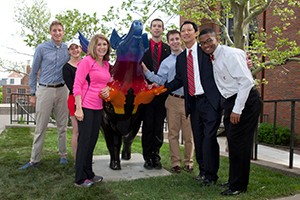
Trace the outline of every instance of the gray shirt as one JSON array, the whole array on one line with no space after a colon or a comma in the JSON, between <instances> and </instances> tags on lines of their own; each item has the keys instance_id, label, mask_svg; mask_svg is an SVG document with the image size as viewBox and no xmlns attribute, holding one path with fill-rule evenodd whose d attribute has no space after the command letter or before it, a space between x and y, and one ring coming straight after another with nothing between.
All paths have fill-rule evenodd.
<instances>
[{"instance_id":1,"label":"gray shirt","mask_svg":"<svg viewBox=\"0 0 300 200\"><path fill-rule=\"evenodd\" d=\"M145 74L146 78L152 82L154 82L160 85L163 85L167 80L167 82L171 82L174 78L176 74L176 61L177 55L176 55L172 52L168 57L163 60L156 75L155 76L154 72L147 71ZM171 93L173 93L182 96L184 95L183 88L184 87L182 87L177 90Z\"/></svg>"},{"instance_id":2,"label":"gray shirt","mask_svg":"<svg viewBox=\"0 0 300 200\"><path fill-rule=\"evenodd\" d=\"M29 78L30 78L30 93L35 93L36 91L37 81L38 77L38 73L40 70L39 83L44 84L53 84L53 85L57 84L64 83L62 69L64 65L70 58L68 51L67 46L64 42L59 46L56 45L53 40L50 40L38 45L35 51L33 58L33 62L32 67Z\"/></svg>"}]
</instances>

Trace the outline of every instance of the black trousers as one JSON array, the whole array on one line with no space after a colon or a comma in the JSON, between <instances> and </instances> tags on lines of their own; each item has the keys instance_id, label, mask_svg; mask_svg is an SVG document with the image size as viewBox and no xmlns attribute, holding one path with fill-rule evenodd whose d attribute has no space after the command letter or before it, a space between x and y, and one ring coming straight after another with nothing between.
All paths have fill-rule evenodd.
<instances>
[{"instance_id":1,"label":"black trousers","mask_svg":"<svg viewBox=\"0 0 300 200\"><path fill-rule=\"evenodd\" d=\"M218 179L217 173L219 168L219 145L217 141L217 131L219 127L221 120L221 109L217 110L214 109L207 99L205 95L201 95L201 97L192 97L190 102L191 114L191 124L193 133L195 149L196 159L199 165L200 175L205 175L205 178L214 181Z\"/></svg>"},{"instance_id":2,"label":"black trousers","mask_svg":"<svg viewBox=\"0 0 300 200\"><path fill-rule=\"evenodd\" d=\"M142 142L143 154L144 160L150 160L148 159L156 160L160 160L161 158L159 154L160 149L163 143L163 136L164 120L166 117L165 100L166 102L167 95L159 95L154 98L149 104L144 105L143 110L141 114L143 115L142 134Z\"/></svg>"},{"instance_id":3,"label":"black trousers","mask_svg":"<svg viewBox=\"0 0 300 200\"><path fill-rule=\"evenodd\" d=\"M103 114L103 110L95 110L83 108L84 117L84 121L78 121L79 136L78 137L78 144L76 156L75 169L75 182L79 184L83 183L84 179L92 179L95 175L92 168L92 164L93 152L97 142L101 123Z\"/></svg>"},{"instance_id":4,"label":"black trousers","mask_svg":"<svg viewBox=\"0 0 300 200\"><path fill-rule=\"evenodd\" d=\"M246 190L249 182L251 151L253 143L253 139L254 133L258 123L258 120L262 105L261 99L257 90L253 88L250 92L244 108L241 115L240 121L238 124L234 124L230 123L230 115L232 111L233 107L235 103L236 95L233 96L225 100L224 105L224 124L227 137L228 141L229 155L229 160L230 164L229 169L229 179L230 189L235 190Z\"/></svg>"}]
</instances>

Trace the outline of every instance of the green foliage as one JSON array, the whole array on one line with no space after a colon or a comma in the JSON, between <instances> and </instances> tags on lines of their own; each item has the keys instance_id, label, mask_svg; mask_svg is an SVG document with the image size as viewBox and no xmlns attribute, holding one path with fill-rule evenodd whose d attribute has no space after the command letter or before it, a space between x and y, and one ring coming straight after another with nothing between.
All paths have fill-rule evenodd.
<instances>
[{"instance_id":1,"label":"green foliage","mask_svg":"<svg viewBox=\"0 0 300 200\"><path fill-rule=\"evenodd\" d=\"M73 10L68 10L62 13L58 14L57 14L55 18L62 22L64 24L65 28L65 36L64 38L67 42L79 34L77 32L79 31L83 33L86 38L91 38L94 34L99 33L100 33L100 28L99 24L101 24L99 19L97 17L95 12L91 15L89 15L85 13L80 13L79 10L75 9ZM106 31L101 30L101 34L107 35Z\"/></svg>"},{"instance_id":2,"label":"green foliage","mask_svg":"<svg viewBox=\"0 0 300 200\"><path fill-rule=\"evenodd\" d=\"M24 42L30 47L35 47L46 40L48 36L50 23L49 21L51 16L50 12L47 8L47 4L42 0L38 0L34 1L32 5L30 5L26 4L24 0L17 0L17 5L19 6L15 8L15 20L22 25L21 30L21 36L25 36Z\"/></svg>"},{"instance_id":3,"label":"green foliage","mask_svg":"<svg viewBox=\"0 0 300 200\"><path fill-rule=\"evenodd\" d=\"M270 144L274 144L274 125L272 124L266 123L262 123L259 125L258 134L258 141L263 143ZM275 135L275 145L289 145L290 141L290 137L291 131L289 128L278 125L276 126Z\"/></svg>"},{"instance_id":4,"label":"green foliage","mask_svg":"<svg viewBox=\"0 0 300 200\"><path fill-rule=\"evenodd\" d=\"M253 58L254 63L252 71L254 75L266 68L273 68L277 66L281 66L287 62L294 60L299 62L300 49L300 45L293 39L286 37L287 33L294 22L296 22L295 14L300 7L300 0L246 0L242 1L224 0L168 0L164 1L156 0L124 0L119 7L112 6L105 14L98 19L95 12L91 15L82 13L78 10L68 10L57 15L56 18L60 20L65 24L66 34L65 40L68 40L76 35L77 31L81 30L88 39L98 31L109 37L113 28L117 30L120 35L126 34L131 24L132 20L139 19L145 25L146 31L149 31L150 20L154 18L168 18L165 22L165 31L177 27L173 24L168 22L175 16L180 15L187 19L197 22L200 26L203 19L207 19L221 28L221 39L225 44L249 51ZM47 39L50 15L46 4L43 0L34 0L33 5L27 5L23 0L19 0L18 6L15 11L15 20L22 25L22 34L25 38L24 40L27 45L34 47ZM262 30L257 30L257 17L267 10L279 18L277 25L267 30L272 30L267 33ZM229 31L226 24L228 19L233 19L232 35L229 35ZM272 41L276 45L267 47L268 41ZM272 3L274 9L268 9ZM251 33L250 42L248 37L247 37ZM266 58L263 63L262 57ZM268 26L273 24L267 22Z\"/></svg>"},{"instance_id":5,"label":"green foliage","mask_svg":"<svg viewBox=\"0 0 300 200\"><path fill-rule=\"evenodd\" d=\"M296 37L292 38L286 38L286 33L290 31L289 29L296 20L295 13L299 11L300 5L300 1L284 0L248 0L242 1L222 0L195 0L191 1L187 0L181 0L181 8L178 13L186 18L194 21L201 25L202 19L207 19L221 28L221 41L225 41L226 44L251 52L254 61L253 74L256 74L265 68L273 68L277 66L281 66L287 62L293 60L299 60L298 56L300 55L300 45L295 41ZM276 17L280 19L276 24L277 26L269 28L273 31L263 32L266 30L257 30L257 17L266 11L271 12ZM229 18L234 18L232 31L233 35L230 37L227 29L226 22ZM250 41L247 41L247 34L251 33ZM275 44L274 46L267 46L269 41ZM274 5L274 9L268 9L271 4ZM265 56L265 63L262 63L262 57ZM272 23L267 22L268 26L272 26ZM249 42L251 42L251 46L248 46Z\"/></svg>"}]
</instances>

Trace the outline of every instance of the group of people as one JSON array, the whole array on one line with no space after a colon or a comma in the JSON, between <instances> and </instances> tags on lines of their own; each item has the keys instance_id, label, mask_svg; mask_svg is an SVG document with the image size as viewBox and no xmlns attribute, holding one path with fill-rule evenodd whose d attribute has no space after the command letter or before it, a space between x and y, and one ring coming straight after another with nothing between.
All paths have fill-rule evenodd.
<instances>
[{"instance_id":1,"label":"group of people","mask_svg":"<svg viewBox=\"0 0 300 200\"><path fill-rule=\"evenodd\" d=\"M258 92L255 87L254 80L249 69L252 64L245 52L239 49L220 45L215 30L208 28L203 30L199 33L197 24L190 21L184 21L180 27L180 31L172 30L167 33L167 41L171 51L168 57L162 60L168 50L161 39L164 28L163 22L159 19L155 19L151 22L150 29L152 36L149 49L145 54L142 65L145 76L150 84L166 86L168 96L160 95L147 106L152 109L152 114L146 111L144 115L157 116L152 122L153 126L145 126L153 134L148 134L142 129L143 154L145 161L144 168L149 169L161 169L159 151L162 143L163 135L162 126L165 115L164 104L166 109L166 114L169 130L168 134L172 171L179 174L181 170L181 162L179 144L179 134L181 130L184 143L184 165L183 169L189 172L193 172L193 152L195 151L197 162L199 166L199 174L196 178L203 186L215 185L218 179L219 161L219 145L217 139L217 132L223 115L223 121L228 142L230 166L228 182L221 184L226 189L220 194L225 195L237 195L246 191L249 182L251 151L254 133L257 125L262 103ZM143 141L152 141L153 146L152 151L144 151L144 147L150 144ZM181 41L186 45L183 51ZM146 140L146 137L153 140ZM156 56L158 48L158 57Z\"/></svg>"},{"instance_id":2,"label":"group of people","mask_svg":"<svg viewBox=\"0 0 300 200\"><path fill-rule=\"evenodd\" d=\"M165 25L161 19L153 19L150 25L151 38L149 42L150 48L146 51L142 60L142 65L145 76L149 84L158 85L165 85L167 92L155 97L151 103L142 106L142 146L145 169L162 169L159 152L163 142L163 131L165 117L168 123L168 134L172 171L179 174L182 169L188 172L193 172L194 151L199 168L199 174L195 179L205 186L216 184L218 179L219 159L219 145L217 141L217 131L221 122L222 115L228 142L230 168L228 183L222 185L226 187L221 195L236 195L246 191L249 181L251 150L254 132L258 122L262 102L255 87L253 78L247 64L246 53L238 49L219 44L216 32L212 29L204 29L199 33L197 24L186 20L180 27L180 31L172 30L167 33L167 44L161 41ZM94 174L92 167L92 161L93 151L97 141L103 112L102 100L97 96L109 97L110 88L106 84L110 81L111 77L109 70L110 43L106 37L100 34L94 35L89 43L87 56L80 58L81 47L78 41L71 41L67 45L63 43L64 27L60 22L54 21L50 26L51 40L38 45L35 52L30 78L31 97L30 102L36 105L36 128L30 162L26 163L21 169L37 166L41 159L41 153L47 126L52 109L57 120L59 152L61 165L67 163L66 154L66 136L68 113L68 107L73 128L72 137L72 148L75 161L75 186L89 187L95 183L103 181L103 177ZM181 169L181 160L179 140L180 131L184 142L184 153L183 166ZM40 77L37 87L37 78L40 70ZM182 50L182 40L185 46Z\"/></svg>"},{"instance_id":3,"label":"group of people","mask_svg":"<svg viewBox=\"0 0 300 200\"><path fill-rule=\"evenodd\" d=\"M67 123L69 112L73 128L72 135L72 149L75 160L75 185L81 187L89 187L95 183L103 181L103 177L94 174L92 167L92 162L93 152L97 141L100 128L100 124L103 114L103 109L102 100L97 96L101 93L103 97L108 97L110 88L107 85L111 78L109 70L109 60L111 48L109 41L104 35L100 34L94 35L89 43L87 55L81 60L81 54L82 50L79 41L73 40L67 44L63 43L64 28L61 22L57 21L53 21L50 26L50 30L51 40L45 42L37 46L34 54L32 68L30 74L30 102L36 106L36 126L30 161L19 169L22 170L38 166L42 155L42 149L50 116L53 110L55 116L58 133L58 143L60 159L59 164L68 164L66 156L67 154L66 141ZM89 76L89 81L86 80Z\"/></svg>"}]
</instances>

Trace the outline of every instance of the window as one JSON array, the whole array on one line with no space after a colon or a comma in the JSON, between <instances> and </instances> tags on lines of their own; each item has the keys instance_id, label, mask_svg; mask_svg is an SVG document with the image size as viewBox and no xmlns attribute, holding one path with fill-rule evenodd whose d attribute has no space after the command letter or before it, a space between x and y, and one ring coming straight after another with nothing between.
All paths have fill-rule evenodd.
<instances>
[{"instance_id":1,"label":"window","mask_svg":"<svg viewBox=\"0 0 300 200\"><path fill-rule=\"evenodd\" d=\"M7 94L10 94L11 92L11 88L7 88Z\"/></svg>"},{"instance_id":2,"label":"window","mask_svg":"<svg viewBox=\"0 0 300 200\"><path fill-rule=\"evenodd\" d=\"M10 84L14 84L15 80L14 82L14 79L10 79Z\"/></svg>"},{"instance_id":3,"label":"window","mask_svg":"<svg viewBox=\"0 0 300 200\"><path fill-rule=\"evenodd\" d=\"M22 88L18 88L18 94L26 94L26 89Z\"/></svg>"}]
</instances>

